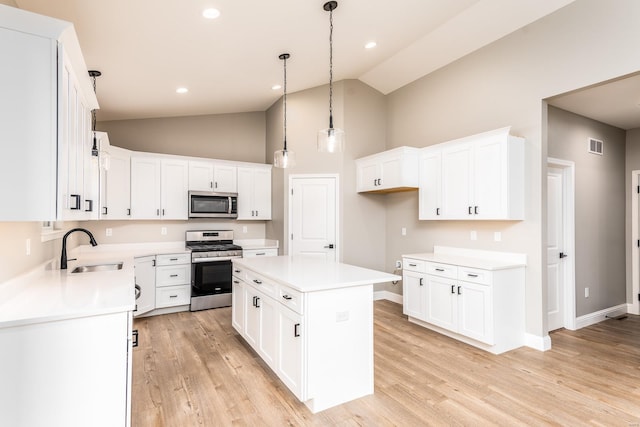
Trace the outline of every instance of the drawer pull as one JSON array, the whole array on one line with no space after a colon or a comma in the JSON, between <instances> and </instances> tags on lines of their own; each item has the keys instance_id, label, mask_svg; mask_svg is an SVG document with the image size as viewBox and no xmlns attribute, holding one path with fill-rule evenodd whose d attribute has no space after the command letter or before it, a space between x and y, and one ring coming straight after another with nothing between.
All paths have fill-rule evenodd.
<instances>
[{"instance_id":1,"label":"drawer pull","mask_svg":"<svg viewBox=\"0 0 640 427\"><path fill-rule=\"evenodd\" d=\"M170 261L178 261L178 258L170 258Z\"/></svg>"},{"instance_id":2,"label":"drawer pull","mask_svg":"<svg viewBox=\"0 0 640 427\"><path fill-rule=\"evenodd\" d=\"M286 300L291 300L292 298L291 296L287 295L283 295L282 298L284 298Z\"/></svg>"},{"instance_id":3,"label":"drawer pull","mask_svg":"<svg viewBox=\"0 0 640 427\"><path fill-rule=\"evenodd\" d=\"M235 280L234 279L233 283L237 284L241 283L239 281Z\"/></svg>"},{"instance_id":4,"label":"drawer pull","mask_svg":"<svg viewBox=\"0 0 640 427\"><path fill-rule=\"evenodd\" d=\"M263 256L267 254L264 252L260 252L262 253L257 253L254 255L259 256Z\"/></svg>"},{"instance_id":5,"label":"drawer pull","mask_svg":"<svg viewBox=\"0 0 640 427\"><path fill-rule=\"evenodd\" d=\"M413 267L417 267L417 264L409 263L409 266Z\"/></svg>"},{"instance_id":6,"label":"drawer pull","mask_svg":"<svg viewBox=\"0 0 640 427\"><path fill-rule=\"evenodd\" d=\"M262 281L258 280L259 279L254 279L253 282L257 284L262 284Z\"/></svg>"},{"instance_id":7,"label":"drawer pull","mask_svg":"<svg viewBox=\"0 0 640 427\"><path fill-rule=\"evenodd\" d=\"M451 285L451 294L455 294L455 285Z\"/></svg>"},{"instance_id":8,"label":"drawer pull","mask_svg":"<svg viewBox=\"0 0 640 427\"><path fill-rule=\"evenodd\" d=\"M461 295L461 286L458 286L457 293L459 295Z\"/></svg>"},{"instance_id":9,"label":"drawer pull","mask_svg":"<svg viewBox=\"0 0 640 427\"><path fill-rule=\"evenodd\" d=\"M234 270L235 273L241 273L241 270L236 270L238 269Z\"/></svg>"},{"instance_id":10,"label":"drawer pull","mask_svg":"<svg viewBox=\"0 0 640 427\"><path fill-rule=\"evenodd\" d=\"M179 296L177 295L170 295L170 298L176 298Z\"/></svg>"},{"instance_id":11,"label":"drawer pull","mask_svg":"<svg viewBox=\"0 0 640 427\"><path fill-rule=\"evenodd\" d=\"M171 275L169 276L171 277L178 277L178 274L173 274Z\"/></svg>"},{"instance_id":12,"label":"drawer pull","mask_svg":"<svg viewBox=\"0 0 640 427\"><path fill-rule=\"evenodd\" d=\"M477 278L478 276L479 275L475 274L468 273L467 275L468 277L472 277Z\"/></svg>"},{"instance_id":13,"label":"drawer pull","mask_svg":"<svg viewBox=\"0 0 640 427\"><path fill-rule=\"evenodd\" d=\"M435 271L442 272L446 271L445 270L441 268L436 268Z\"/></svg>"},{"instance_id":14,"label":"drawer pull","mask_svg":"<svg viewBox=\"0 0 640 427\"><path fill-rule=\"evenodd\" d=\"M298 323L297 322L294 326L294 337L299 337L300 335L298 328L299 328L300 324Z\"/></svg>"},{"instance_id":15,"label":"drawer pull","mask_svg":"<svg viewBox=\"0 0 640 427\"><path fill-rule=\"evenodd\" d=\"M420 278L419 281L419 286L423 286L423 278Z\"/></svg>"}]
</instances>

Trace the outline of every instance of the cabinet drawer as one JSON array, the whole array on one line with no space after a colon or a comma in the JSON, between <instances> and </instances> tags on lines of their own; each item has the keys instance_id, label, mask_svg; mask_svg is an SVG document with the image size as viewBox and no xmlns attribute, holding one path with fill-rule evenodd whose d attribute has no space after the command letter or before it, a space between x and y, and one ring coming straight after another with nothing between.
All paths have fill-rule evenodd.
<instances>
[{"instance_id":1,"label":"cabinet drawer","mask_svg":"<svg viewBox=\"0 0 640 427\"><path fill-rule=\"evenodd\" d=\"M271 249L257 249L243 250L243 258L257 257L266 256L278 256L278 249L274 248L269 248Z\"/></svg>"},{"instance_id":2,"label":"cabinet drawer","mask_svg":"<svg viewBox=\"0 0 640 427\"><path fill-rule=\"evenodd\" d=\"M424 272L426 272L426 262L422 260L411 259L409 258L404 258L403 261L403 269L407 271Z\"/></svg>"},{"instance_id":3,"label":"cabinet drawer","mask_svg":"<svg viewBox=\"0 0 640 427\"><path fill-rule=\"evenodd\" d=\"M280 286L278 293L278 300L284 305L288 307L294 311L299 314L304 314L303 309L303 304L302 293L286 286Z\"/></svg>"},{"instance_id":4,"label":"cabinet drawer","mask_svg":"<svg viewBox=\"0 0 640 427\"><path fill-rule=\"evenodd\" d=\"M491 284L492 276L491 271L466 267L458 267L458 280L480 284L488 285Z\"/></svg>"},{"instance_id":5,"label":"cabinet drawer","mask_svg":"<svg viewBox=\"0 0 640 427\"><path fill-rule=\"evenodd\" d=\"M458 267L456 266L445 264L439 264L435 263L427 262L425 267L428 274L436 276L449 278L456 279L458 276Z\"/></svg>"},{"instance_id":6,"label":"cabinet drawer","mask_svg":"<svg viewBox=\"0 0 640 427\"><path fill-rule=\"evenodd\" d=\"M159 288L156 289L156 308L161 308L175 306L190 304L190 285L180 285L178 286L171 286Z\"/></svg>"},{"instance_id":7,"label":"cabinet drawer","mask_svg":"<svg viewBox=\"0 0 640 427\"><path fill-rule=\"evenodd\" d=\"M232 264L232 273L233 277L243 281L246 279L246 276L244 267L242 267L236 264Z\"/></svg>"},{"instance_id":8,"label":"cabinet drawer","mask_svg":"<svg viewBox=\"0 0 640 427\"><path fill-rule=\"evenodd\" d=\"M253 272L248 270L246 273L246 277L245 282L253 286L261 292L266 295L271 297L275 299L277 298L277 285L274 283Z\"/></svg>"},{"instance_id":9,"label":"cabinet drawer","mask_svg":"<svg viewBox=\"0 0 640 427\"><path fill-rule=\"evenodd\" d=\"M161 287L179 285L190 284L191 268L191 264L187 265L165 266L156 268L156 287Z\"/></svg>"},{"instance_id":10,"label":"cabinet drawer","mask_svg":"<svg viewBox=\"0 0 640 427\"><path fill-rule=\"evenodd\" d=\"M191 264L191 255L188 253L183 253L179 254L174 254L156 255L156 265L159 266L171 265L184 264Z\"/></svg>"}]
</instances>

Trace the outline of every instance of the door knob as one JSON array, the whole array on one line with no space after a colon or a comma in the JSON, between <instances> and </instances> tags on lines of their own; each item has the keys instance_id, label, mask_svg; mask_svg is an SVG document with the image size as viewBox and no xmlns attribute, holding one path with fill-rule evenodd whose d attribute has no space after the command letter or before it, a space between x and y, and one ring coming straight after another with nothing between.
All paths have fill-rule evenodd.
<instances>
[{"instance_id":1,"label":"door knob","mask_svg":"<svg viewBox=\"0 0 640 427\"><path fill-rule=\"evenodd\" d=\"M326 246L323 247L325 248L332 249L334 248L334 244L330 244Z\"/></svg>"},{"instance_id":2,"label":"door knob","mask_svg":"<svg viewBox=\"0 0 640 427\"><path fill-rule=\"evenodd\" d=\"M559 254L559 258L562 258L560 259L565 258L569 256L565 253L561 252Z\"/></svg>"}]
</instances>

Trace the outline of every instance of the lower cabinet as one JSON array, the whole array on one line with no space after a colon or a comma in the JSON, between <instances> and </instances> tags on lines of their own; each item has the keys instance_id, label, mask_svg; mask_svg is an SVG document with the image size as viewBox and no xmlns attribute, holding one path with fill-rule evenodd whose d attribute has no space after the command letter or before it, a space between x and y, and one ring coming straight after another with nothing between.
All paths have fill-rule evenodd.
<instances>
[{"instance_id":1,"label":"lower cabinet","mask_svg":"<svg viewBox=\"0 0 640 427\"><path fill-rule=\"evenodd\" d=\"M410 321L453 337L497 354L523 345L525 332L524 327L524 267L489 270L473 268L460 265L444 264L409 258L403 258L403 311L408 317Z\"/></svg>"},{"instance_id":2,"label":"lower cabinet","mask_svg":"<svg viewBox=\"0 0 640 427\"><path fill-rule=\"evenodd\" d=\"M136 291L136 304L134 313L134 317L140 316L153 310L156 305L156 295L155 282L156 278L155 265L155 255L134 258L134 264Z\"/></svg>"},{"instance_id":3,"label":"lower cabinet","mask_svg":"<svg viewBox=\"0 0 640 427\"><path fill-rule=\"evenodd\" d=\"M132 342L131 331L132 319L130 311L4 328L0 328L0 407L0 426L28 426L79 427L88 425L109 427L130 425L130 386Z\"/></svg>"},{"instance_id":4,"label":"lower cabinet","mask_svg":"<svg viewBox=\"0 0 640 427\"><path fill-rule=\"evenodd\" d=\"M163 314L172 312L188 310L191 296L191 260L189 252L148 256L135 258L135 270L136 284L140 289L140 296L136 301L136 309L134 316Z\"/></svg>"},{"instance_id":5,"label":"lower cabinet","mask_svg":"<svg viewBox=\"0 0 640 427\"><path fill-rule=\"evenodd\" d=\"M299 338L302 334L302 316L289 309L281 309L278 314L278 327L279 341L277 365L276 369L280 378L294 394L300 399L302 399L303 346L303 341Z\"/></svg>"}]
</instances>

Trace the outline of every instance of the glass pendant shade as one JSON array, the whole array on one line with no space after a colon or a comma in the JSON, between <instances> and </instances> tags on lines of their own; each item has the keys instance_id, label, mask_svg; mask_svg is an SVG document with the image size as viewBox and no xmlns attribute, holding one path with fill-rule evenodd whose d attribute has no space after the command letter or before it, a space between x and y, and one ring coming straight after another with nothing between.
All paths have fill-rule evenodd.
<instances>
[{"instance_id":1,"label":"glass pendant shade","mask_svg":"<svg viewBox=\"0 0 640 427\"><path fill-rule=\"evenodd\" d=\"M279 168L289 168L295 166L295 153L285 149L279 150L274 152L274 161L273 166Z\"/></svg>"},{"instance_id":2,"label":"glass pendant shade","mask_svg":"<svg viewBox=\"0 0 640 427\"><path fill-rule=\"evenodd\" d=\"M319 152L332 153L338 153L344 151L345 137L345 133L342 129L334 128L327 128L319 131L317 139L317 149Z\"/></svg>"}]
</instances>

